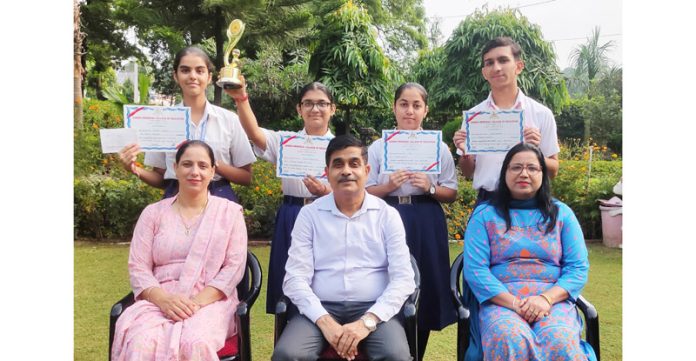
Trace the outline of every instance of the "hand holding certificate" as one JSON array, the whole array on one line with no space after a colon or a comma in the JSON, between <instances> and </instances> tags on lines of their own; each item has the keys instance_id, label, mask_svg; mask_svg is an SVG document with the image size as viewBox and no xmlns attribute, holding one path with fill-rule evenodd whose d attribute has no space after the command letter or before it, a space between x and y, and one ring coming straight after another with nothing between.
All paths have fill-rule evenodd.
<instances>
[{"instance_id":1,"label":"hand holding certificate","mask_svg":"<svg viewBox=\"0 0 696 361\"><path fill-rule=\"evenodd\" d=\"M466 154L505 153L515 145L523 141L523 112L520 110L505 110L503 111L490 111L464 112L464 123L462 127L467 132L466 149Z\"/></svg>"},{"instance_id":2,"label":"hand holding certificate","mask_svg":"<svg viewBox=\"0 0 696 361\"><path fill-rule=\"evenodd\" d=\"M310 175L316 178L326 179L325 166L325 155L326 149L331 138L319 136L302 135L294 133L284 133L280 139L280 146L276 171L278 177L287 178L303 178Z\"/></svg>"},{"instance_id":3,"label":"hand holding certificate","mask_svg":"<svg viewBox=\"0 0 696 361\"><path fill-rule=\"evenodd\" d=\"M124 105L123 109L124 115L124 122L125 128L130 128L135 129L139 145L142 150L152 152L161 152L176 151L176 147L184 141L190 139L189 129L190 115L190 107L139 106L141 105Z\"/></svg>"},{"instance_id":4,"label":"hand holding certificate","mask_svg":"<svg viewBox=\"0 0 696 361\"><path fill-rule=\"evenodd\" d=\"M442 131L424 130L409 131L407 130L383 130L382 135L382 139L384 143L383 173L393 173L400 169L415 171L432 174L440 174L441 170L440 161L440 153L442 142Z\"/></svg>"}]
</instances>

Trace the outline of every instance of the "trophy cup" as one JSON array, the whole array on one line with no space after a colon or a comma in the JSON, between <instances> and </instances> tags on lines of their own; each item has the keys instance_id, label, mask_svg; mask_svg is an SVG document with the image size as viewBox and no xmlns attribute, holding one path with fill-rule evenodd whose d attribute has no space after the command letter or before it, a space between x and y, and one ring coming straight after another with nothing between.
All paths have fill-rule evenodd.
<instances>
[{"instance_id":1,"label":"trophy cup","mask_svg":"<svg viewBox=\"0 0 696 361\"><path fill-rule=\"evenodd\" d=\"M240 78L239 80L240 70L240 63L239 59L240 51L237 49L233 49L240 39L245 29L245 25L240 19L235 19L230 24L227 30L228 43L225 50L224 57L224 62L225 66L220 70L220 77L216 84L220 87L226 89L237 89L242 87ZM231 63L229 59L230 52L233 57Z\"/></svg>"}]
</instances>

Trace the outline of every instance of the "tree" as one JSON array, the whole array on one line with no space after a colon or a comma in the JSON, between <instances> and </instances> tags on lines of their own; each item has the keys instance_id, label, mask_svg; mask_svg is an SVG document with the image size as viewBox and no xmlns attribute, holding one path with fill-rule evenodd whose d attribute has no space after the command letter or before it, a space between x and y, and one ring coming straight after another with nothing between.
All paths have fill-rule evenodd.
<instances>
[{"instance_id":1,"label":"tree","mask_svg":"<svg viewBox=\"0 0 696 361\"><path fill-rule=\"evenodd\" d=\"M74 96L74 126L79 129L82 127L83 119L82 84L82 80L84 72L84 68L82 66L82 41L85 35L81 32L80 21L80 4L78 0L73 0L74 14Z\"/></svg>"},{"instance_id":2,"label":"tree","mask_svg":"<svg viewBox=\"0 0 696 361\"><path fill-rule=\"evenodd\" d=\"M370 16L372 25L377 31L379 39L384 48L385 54L392 59L398 59L400 63L394 65L406 68L412 61L418 50L425 49L428 44L425 11L421 0L354 0L353 3L364 8ZM319 6L313 13L322 18L337 10L346 3L346 0L328 0L315 3Z\"/></svg>"},{"instance_id":3,"label":"tree","mask_svg":"<svg viewBox=\"0 0 696 361\"><path fill-rule=\"evenodd\" d=\"M311 77L323 83L332 89L338 108L345 111L344 131L336 130L339 134L350 133L352 118L351 112L358 108L384 108L389 106L389 98L396 76L392 72L389 59L385 56L376 39L376 32L371 22L371 18L365 8L348 1L338 9L328 15L319 29L320 36L313 48L309 63L309 73Z\"/></svg>"},{"instance_id":4,"label":"tree","mask_svg":"<svg viewBox=\"0 0 696 361\"><path fill-rule=\"evenodd\" d=\"M144 61L145 57L139 49L127 40L126 36L128 25L118 16L118 3L113 0L88 0L80 3L80 18L81 28L84 33L84 38L82 42L80 51L86 55L81 58L83 68L87 68L91 74L87 78L87 86L92 88L96 97L103 100L101 93L104 85L101 81L103 77L95 75L106 73L113 67L119 65L121 61L133 57Z\"/></svg>"},{"instance_id":5,"label":"tree","mask_svg":"<svg viewBox=\"0 0 696 361\"><path fill-rule=\"evenodd\" d=\"M485 44L490 40L499 36L509 36L519 43L523 51L522 57L525 62L525 68L518 79L518 85L528 95L539 100L557 113L569 99L564 79L555 62L555 54L550 43L544 40L539 26L531 23L518 10L508 9L501 9L490 11L484 8L475 12L462 21L445 44L442 50L422 53L414 70L414 77L430 92L430 109L437 111L431 116L440 116L460 114L462 110L470 108L485 98L489 91L489 86L481 74L482 63L481 52Z\"/></svg>"},{"instance_id":6,"label":"tree","mask_svg":"<svg viewBox=\"0 0 696 361\"><path fill-rule=\"evenodd\" d=\"M186 46L196 44L202 44L211 38L215 46L211 55L218 70L224 65L224 45L227 40L226 29L232 19L240 17L246 24L246 32L237 46L242 52L243 56L255 56L261 42L275 42L290 47L300 38L307 35L310 27L312 15L307 9L308 0L141 0L122 0L120 4L120 13L133 27L143 45L147 46L153 59L155 76L155 86L160 92L171 93L174 89L171 79L173 53ZM214 89L214 104L220 104L222 91L218 86Z\"/></svg>"},{"instance_id":7,"label":"tree","mask_svg":"<svg viewBox=\"0 0 696 361\"><path fill-rule=\"evenodd\" d=\"M576 79L587 82L587 86L601 72L607 68L608 60L608 53L614 46L614 41L609 41L601 45L599 44L600 32L600 27L595 27L592 32L586 43L579 46L570 53L570 61L575 70L575 75Z\"/></svg>"}]
</instances>

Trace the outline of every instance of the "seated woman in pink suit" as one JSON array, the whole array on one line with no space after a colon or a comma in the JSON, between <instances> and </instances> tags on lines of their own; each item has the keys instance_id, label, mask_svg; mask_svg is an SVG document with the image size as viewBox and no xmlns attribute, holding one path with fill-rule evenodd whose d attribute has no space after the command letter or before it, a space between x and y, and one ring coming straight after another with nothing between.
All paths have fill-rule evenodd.
<instances>
[{"instance_id":1,"label":"seated woman in pink suit","mask_svg":"<svg viewBox=\"0 0 696 361\"><path fill-rule=\"evenodd\" d=\"M208 187L215 172L215 160L211 148L203 142L194 140L183 144L176 153L175 171L179 186L178 194L147 206L142 213L135 228L131 245L128 265L131 283L136 300L135 304L125 310L117 322L111 360L188 360L218 360L216 352L223 346L226 339L237 333L234 324L234 312L238 302L236 287L243 275L246 263L247 235L241 206L226 199L210 195Z\"/></svg>"}]
</instances>

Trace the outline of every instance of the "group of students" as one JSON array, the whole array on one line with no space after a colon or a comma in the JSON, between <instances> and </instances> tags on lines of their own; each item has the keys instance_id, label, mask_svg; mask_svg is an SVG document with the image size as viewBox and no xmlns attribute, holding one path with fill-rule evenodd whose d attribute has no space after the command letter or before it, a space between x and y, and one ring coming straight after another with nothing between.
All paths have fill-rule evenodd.
<instances>
[{"instance_id":1,"label":"group of students","mask_svg":"<svg viewBox=\"0 0 696 361\"><path fill-rule=\"evenodd\" d=\"M151 170L136 166L135 160L141 149L134 143L120 151L121 164L148 184L165 189L164 199L145 208L135 228L129 259L130 280L137 302L119 318L111 360L217 360L216 352L236 330L228 326L233 323L236 286L244 271L247 237L241 208L229 182L247 186L251 181L251 165L257 157L276 164L283 132L260 128L250 104L243 76L241 89L224 90L236 102L237 114L209 103L204 92L212 80L213 64L201 49L191 46L176 54L173 77L182 90L183 105L191 107L193 139L173 153L145 153L145 163ZM550 179L558 172L556 125L549 109L524 95L517 85L517 77L524 67L519 46L509 38L495 38L484 47L482 73L491 86L491 95L472 110L517 108L525 111L524 141L506 154L465 155L466 128L456 131L454 139L463 175L473 178L479 195L465 235L465 297L478 314L471 321L486 360L587 359L580 343L581 322L573 303L586 281L589 264L580 227L570 208L551 198ZM283 201L277 213L272 241L267 286L267 313L273 313L278 300L297 280L296 272L307 273L309 266L300 263L301 250L294 243L299 239L309 242L341 234L313 236L312 212L330 209L329 199L350 219L340 202L361 201L361 206L383 209L382 202L396 209L404 244L417 263L421 274L421 293L418 317L418 357L422 359L431 330L439 330L455 322L455 311L448 288L449 272L448 232L441 203L453 202L457 196L457 168L446 144L441 144L441 174L429 174L402 170L388 174L382 171L383 140L376 140L363 155L362 144L342 136L331 141L326 156L328 180L282 178ZM328 123L337 109L330 90L316 81L301 89L296 109L305 124L300 134L334 138ZM419 130L428 112L428 94L420 84L407 82L396 90L393 108L398 130ZM356 317L364 321L370 339L389 321L363 309ZM345 359L353 359L360 338L351 345L327 340ZM390 237L374 230L359 232L354 237L378 237ZM360 156L343 161L339 156L357 148ZM326 338L318 313L312 320ZM311 284L321 270L313 269L307 281ZM396 263L389 254L376 263ZM391 278L393 269L380 264L387 276ZM311 307L298 307L300 312L310 313ZM363 185L358 191L347 183ZM372 298L373 307L382 298ZM309 353L301 359L316 359Z\"/></svg>"}]
</instances>

